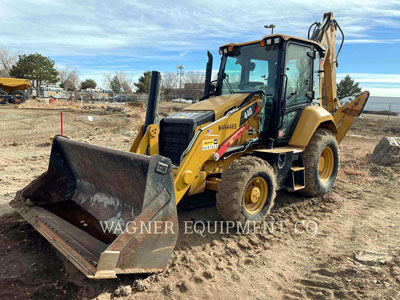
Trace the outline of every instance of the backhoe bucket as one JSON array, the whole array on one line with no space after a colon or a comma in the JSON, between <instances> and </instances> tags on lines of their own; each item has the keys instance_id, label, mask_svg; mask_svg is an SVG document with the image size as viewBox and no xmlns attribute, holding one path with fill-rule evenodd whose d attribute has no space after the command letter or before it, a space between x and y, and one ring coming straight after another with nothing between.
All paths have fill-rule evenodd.
<instances>
[{"instance_id":1,"label":"backhoe bucket","mask_svg":"<svg viewBox=\"0 0 400 300\"><path fill-rule=\"evenodd\" d=\"M14 208L39 232L69 260L89 278L115 278L118 273L143 273L160 271L166 268L170 256L176 243L178 232L178 224L172 172L170 159L159 155L149 156L114 150L71 140L56 135L53 143L48 171L17 193L15 199L9 204Z\"/></svg>"}]
</instances>

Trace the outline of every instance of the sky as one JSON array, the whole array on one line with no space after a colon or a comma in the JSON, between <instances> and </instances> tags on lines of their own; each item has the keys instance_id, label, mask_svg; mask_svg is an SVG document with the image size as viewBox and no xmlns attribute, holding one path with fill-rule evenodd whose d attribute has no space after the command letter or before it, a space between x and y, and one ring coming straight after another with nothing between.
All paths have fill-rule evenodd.
<instances>
[{"instance_id":1,"label":"sky","mask_svg":"<svg viewBox=\"0 0 400 300\"><path fill-rule=\"evenodd\" d=\"M270 32L263 25L276 24L275 32L306 38L309 25L315 21L322 21L323 12L333 11L337 20L345 33L345 42L339 58L338 80L349 74L374 96L400 96L400 0L390 1L367 0L347 1L324 0L312 1L273 1L199 0L189 1L171 0L167 1L105 0L0 0L0 10L2 14L0 21L0 44L9 47L19 53L32 53L37 52L50 57L55 61L58 67L69 67L77 69L81 80L92 78L102 85L104 74L123 71L136 79L145 71L176 72L176 65L185 65L185 72L191 71L204 70L207 58L206 51L210 50L214 56L214 69L218 68L219 60L218 47L229 42L241 42L259 39Z\"/></svg>"}]
</instances>

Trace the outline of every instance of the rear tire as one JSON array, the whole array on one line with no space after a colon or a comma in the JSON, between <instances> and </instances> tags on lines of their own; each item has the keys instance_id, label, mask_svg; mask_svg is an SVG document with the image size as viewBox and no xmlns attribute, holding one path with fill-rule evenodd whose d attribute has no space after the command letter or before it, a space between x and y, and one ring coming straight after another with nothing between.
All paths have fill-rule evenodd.
<instances>
[{"instance_id":1,"label":"rear tire","mask_svg":"<svg viewBox=\"0 0 400 300\"><path fill-rule=\"evenodd\" d=\"M332 132L326 129L320 128L314 134L303 154L303 158L305 169L305 188L299 191L304 196L312 197L326 194L332 189L337 177L339 166L339 149L338 144Z\"/></svg>"},{"instance_id":2,"label":"rear tire","mask_svg":"<svg viewBox=\"0 0 400 300\"><path fill-rule=\"evenodd\" d=\"M262 221L268 214L273 206L276 195L276 177L273 168L265 161L259 158L252 156L246 156L238 159L232 162L227 169L222 173L221 180L218 186L218 192L216 196L216 207L219 214L223 220L238 222L244 224L248 221Z\"/></svg>"},{"instance_id":3,"label":"rear tire","mask_svg":"<svg viewBox=\"0 0 400 300\"><path fill-rule=\"evenodd\" d=\"M26 96L24 92L20 90L16 90L12 92L13 100L12 102L15 104L19 104L23 103L26 99Z\"/></svg>"}]
</instances>

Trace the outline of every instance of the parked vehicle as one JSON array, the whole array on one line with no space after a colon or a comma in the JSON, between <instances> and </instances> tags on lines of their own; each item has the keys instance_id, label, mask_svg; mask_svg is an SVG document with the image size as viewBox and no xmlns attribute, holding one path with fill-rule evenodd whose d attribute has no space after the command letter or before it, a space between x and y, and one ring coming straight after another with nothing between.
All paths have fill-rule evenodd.
<instances>
[{"instance_id":1,"label":"parked vehicle","mask_svg":"<svg viewBox=\"0 0 400 300\"><path fill-rule=\"evenodd\" d=\"M19 104L23 102L27 99L27 93L24 91L29 89L31 85L28 79L8 78L0 78L0 104L4 104L9 103Z\"/></svg>"}]
</instances>

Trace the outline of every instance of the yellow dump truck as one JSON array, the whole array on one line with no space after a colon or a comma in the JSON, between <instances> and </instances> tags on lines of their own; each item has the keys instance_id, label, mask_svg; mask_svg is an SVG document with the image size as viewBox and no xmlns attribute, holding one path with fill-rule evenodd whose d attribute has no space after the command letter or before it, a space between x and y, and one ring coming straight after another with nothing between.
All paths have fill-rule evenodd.
<instances>
[{"instance_id":1,"label":"yellow dump truck","mask_svg":"<svg viewBox=\"0 0 400 300\"><path fill-rule=\"evenodd\" d=\"M27 98L27 94L23 91L30 89L31 85L28 79L10 78L4 78L0 77L0 104L12 103L17 104L23 103Z\"/></svg>"}]
</instances>

